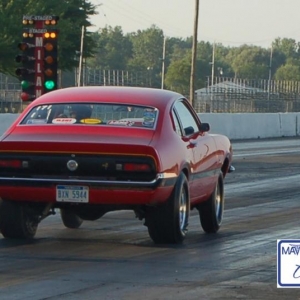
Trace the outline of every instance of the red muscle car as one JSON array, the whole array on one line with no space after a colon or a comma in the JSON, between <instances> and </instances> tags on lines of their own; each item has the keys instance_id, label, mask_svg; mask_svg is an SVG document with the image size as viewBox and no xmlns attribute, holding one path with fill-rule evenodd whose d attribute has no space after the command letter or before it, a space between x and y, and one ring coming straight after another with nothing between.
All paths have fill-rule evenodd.
<instances>
[{"instance_id":1,"label":"red muscle car","mask_svg":"<svg viewBox=\"0 0 300 300\"><path fill-rule=\"evenodd\" d=\"M224 190L223 179L232 169L232 148L229 139L223 135L208 134L210 124L202 123L187 99L175 92L157 89L128 87L73 87L50 92L33 101L1 137L0 144L0 231L5 238L33 238L40 221L59 210L63 224L69 228L78 228L84 220L96 220L108 212L118 210L133 210L138 218L147 226L150 237L156 243L181 243L186 236L190 210L197 208L203 230L208 233L214 233L219 230L223 216L224 204Z\"/></svg>"}]
</instances>

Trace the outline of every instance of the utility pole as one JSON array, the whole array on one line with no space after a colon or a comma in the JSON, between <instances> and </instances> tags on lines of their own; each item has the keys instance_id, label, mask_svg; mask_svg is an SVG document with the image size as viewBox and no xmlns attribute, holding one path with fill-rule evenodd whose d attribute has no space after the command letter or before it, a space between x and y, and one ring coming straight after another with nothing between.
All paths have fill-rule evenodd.
<instances>
[{"instance_id":1,"label":"utility pole","mask_svg":"<svg viewBox=\"0 0 300 300\"><path fill-rule=\"evenodd\" d=\"M162 70L161 74L162 72L161 79L161 89L164 89L164 77L165 73L164 75L165 71L165 59L166 43L166 36L164 36L163 49L162 65Z\"/></svg>"},{"instance_id":2,"label":"utility pole","mask_svg":"<svg viewBox=\"0 0 300 300\"><path fill-rule=\"evenodd\" d=\"M190 82L190 102L194 108L196 106L195 99L195 78L196 66L197 46L197 42L198 24L199 4L199 0L195 0L195 9L194 28L193 38L192 55L191 69Z\"/></svg>"},{"instance_id":3,"label":"utility pole","mask_svg":"<svg viewBox=\"0 0 300 300\"><path fill-rule=\"evenodd\" d=\"M212 61L209 63L212 65L211 74L211 81L210 96L211 100L210 107L210 112L212 112L213 106L212 108L213 104L214 96L213 89L214 81L215 73L214 75L215 69L215 41L213 44L212 57Z\"/></svg>"},{"instance_id":4,"label":"utility pole","mask_svg":"<svg viewBox=\"0 0 300 300\"><path fill-rule=\"evenodd\" d=\"M77 82L79 87L81 84L81 75L82 71L83 57L83 48L84 32L84 26L82 26L81 42L80 55L79 64L78 77Z\"/></svg>"},{"instance_id":5,"label":"utility pole","mask_svg":"<svg viewBox=\"0 0 300 300\"><path fill-rule=\"evenodd\" d=\"M211 66L212 64L211 75L211 86L215 85L214 84L214 78L215 74L214 76L215 66L215 41L213 45L212 59Z\"/></svg>"},{"instance_id":6,"label":"utility pole","mask_svg":"<svg viewBox=\"0 0 300 300\"><path fill-rule=\"evenodd\" d=\"M272 75L272 65L273 49L273 45L271 45L270 54L269 70L268 86L268 100L270 100L270 87Z\"/></svg>"}]
</instances>

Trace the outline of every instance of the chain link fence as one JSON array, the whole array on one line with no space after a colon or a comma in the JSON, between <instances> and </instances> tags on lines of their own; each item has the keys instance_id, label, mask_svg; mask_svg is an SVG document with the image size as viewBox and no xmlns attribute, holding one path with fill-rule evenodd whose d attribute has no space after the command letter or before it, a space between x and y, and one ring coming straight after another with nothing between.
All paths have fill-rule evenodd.
<instances>
[{"instance_id":1,"label":"chain link fence","mask_svg":"<svg viewBox=\"0 0 300 300\"><path fill-rule=\"evenodd\" d=\"M4 75L5 74L0 73L0 113L20 113L22 110L22 102L20 98L21 87L19 81L12 77Z\"/></svg>"},{"instance_id":2,"label":"chain link fence","mask_svg":"<svg viewBox=\"0 0 300 300\"><path fill-rule=\"evenodd\" d=\"M256 80L248 80L232 78L215 77L213 85L209 85L209 78L207 87L195 91L196 95L196 105L195 109L199 112L230 113L267 113L290 112L300 112L300 82L294 81Z\"/></svg>"},{"instance_id":3,"label":"chain link fence","mask_svg":"<svg viewBox=\"0 0 300 300\"><path fill-rule=\"evenodd\" d=\"M85 68L83 74L83 81L85 85L109 86L128 86L147 87L151 87L153 79L151 71L142 71L136 72L120 70L101 70L95 69Z\"/></svg>"},{"instance_id":4,"label":"chain link fence","mask_svg":"<svg viewBox=\"0 0 300 300\"><path fill-rule=\"evenodd\" d=\"M249 80L234 78L215 77L212 84L211 78L207 77L207 87L195 91L195 108L198 113L259 113L300 112L300 82L296 81L255 80ZM84 68L82 84L87 85L112 86L129 86L152 87L153 83L153 78L151 72L133 72L118 70L100 70ZM23 104L20 98L21 87L19 81L12 77L6 76L0 73L0 113L20 113L23 108ZM76 86L76 70L72 73L62 74L59 81L61 87Z\"/></svg>"}]
</instances>

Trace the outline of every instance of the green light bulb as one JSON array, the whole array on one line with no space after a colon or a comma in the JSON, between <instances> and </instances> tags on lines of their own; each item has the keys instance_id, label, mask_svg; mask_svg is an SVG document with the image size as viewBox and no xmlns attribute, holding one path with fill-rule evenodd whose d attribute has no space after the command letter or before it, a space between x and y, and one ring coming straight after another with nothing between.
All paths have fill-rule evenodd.
<instances>
[{"instance_id":1,"label":"green light bulb","mask_svg":"<svg viewBox=\"0 0 300 300\"><path fill-rule=\"evenodd\" d=\"M54 81L50 80L46 81L45 81L44 85L47 90L52 90L55 86L55 85Z\"/></svg>"},{"instance_id":2,"label":"green light bulb","mask_svg":"<svg viewBox=\"0 0 300 300\"><path fill-rule=\"evenodd\" d=\"M30 84L28 81L24 80L22 82L21 80L21 85L22 89L26 89L29 88Z\"/></svg>"}]
</instances>

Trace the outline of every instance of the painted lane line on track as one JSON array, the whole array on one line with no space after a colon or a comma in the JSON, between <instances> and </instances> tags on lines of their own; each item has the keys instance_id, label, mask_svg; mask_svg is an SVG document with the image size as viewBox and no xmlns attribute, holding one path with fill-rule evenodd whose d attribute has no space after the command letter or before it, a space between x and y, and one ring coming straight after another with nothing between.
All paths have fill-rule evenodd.
<instances>
[{"instance_id":1,"label":"painted lane line on track","mask_svg":"<svg viewBox=\"0 0 300 300\"><path fill-rule=\"evenodd\" d=\"M300 151L300 149L293 149L291 150L283 150L269 151L265 151L257 150L257 152L247 153L233 154L233 157L245 157L254 156L261 155L259 156L268 155L275 155L280 154L299 153Z\"/></svg>"}]
</instances>

